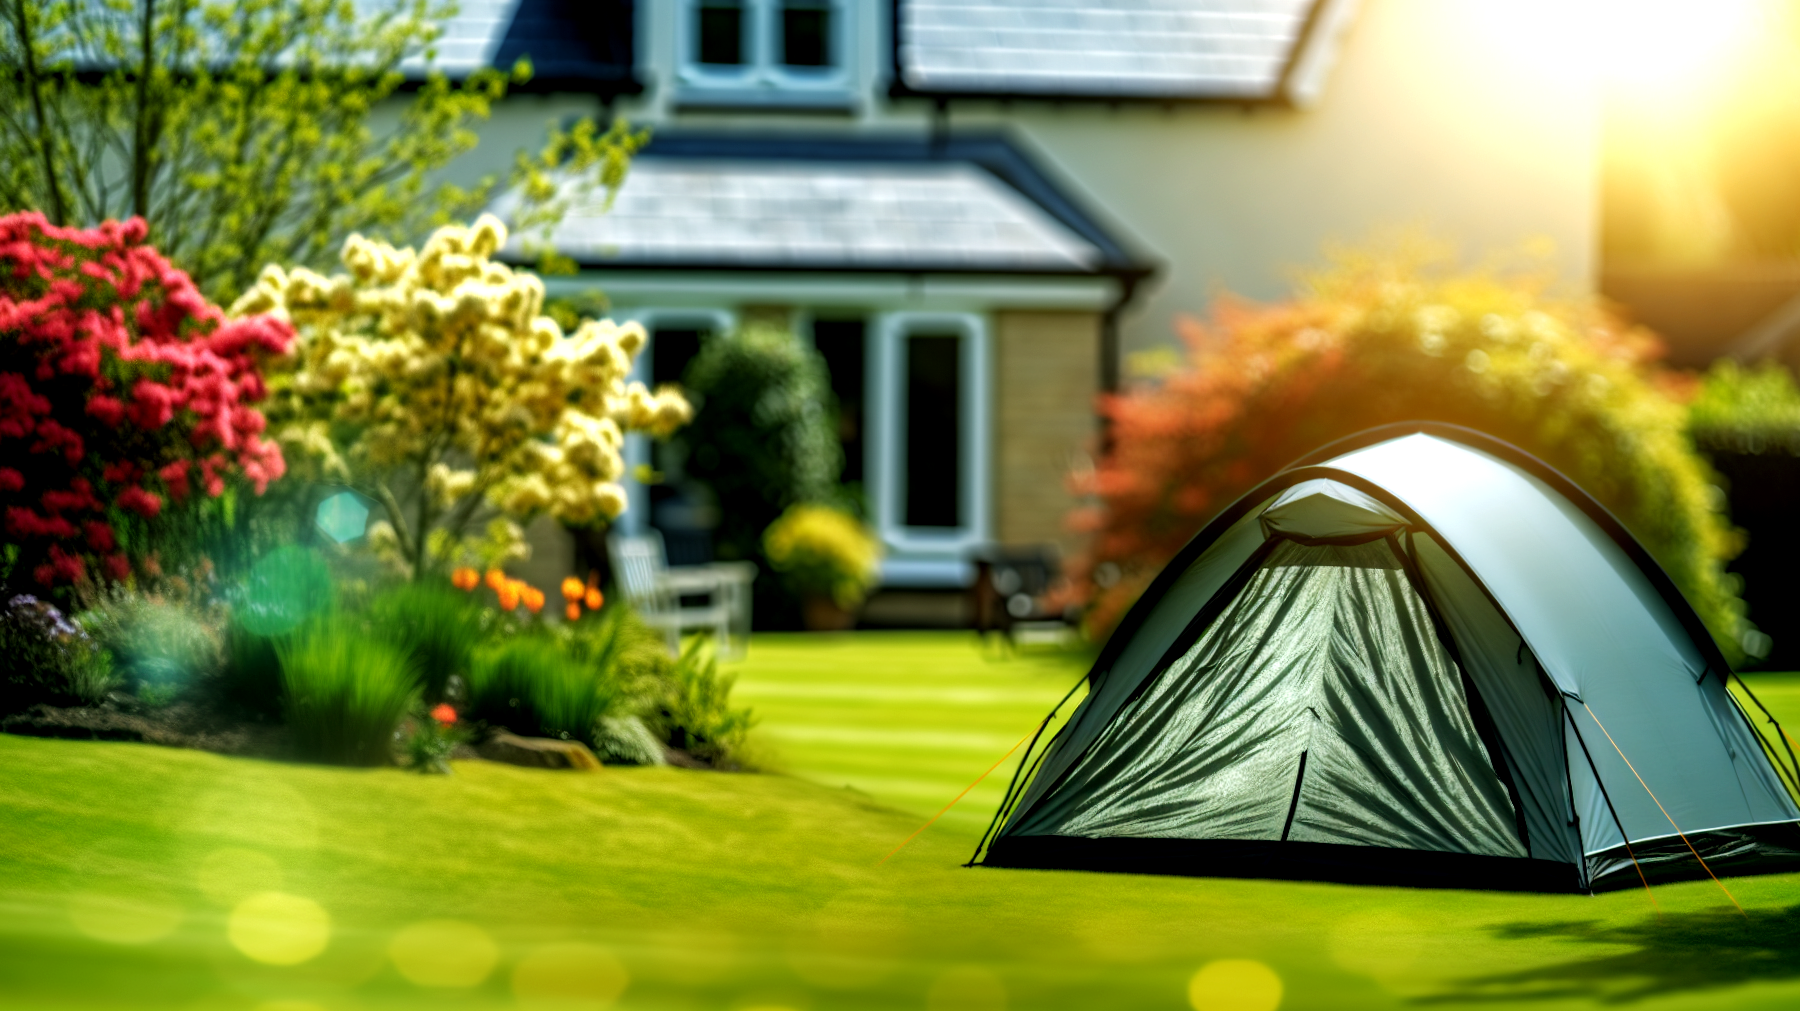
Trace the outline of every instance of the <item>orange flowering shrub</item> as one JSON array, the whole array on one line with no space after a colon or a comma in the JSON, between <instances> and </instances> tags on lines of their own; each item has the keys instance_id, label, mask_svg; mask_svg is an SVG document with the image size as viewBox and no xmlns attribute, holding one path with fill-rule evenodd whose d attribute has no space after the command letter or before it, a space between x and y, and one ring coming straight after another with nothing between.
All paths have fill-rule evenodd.
<instances>
[{"instance_id":1,"label":"orange flowering shrub","mask_svg":"<svg viewBox=\"0 0 1800 1011\"><path fill-rule=\"evenodd\" d=\"M1154 381L1102 400L1101 411L1111 424L1110 450L1076 484L1092 501L1072 522L1093 535L1090 551L1071 573L1090 601L1090 631L1107 634L1168 559L1212 517L1248 489L1296 459L1337 438L1392 421L1435 420L1476 428L1524 448L1563 472L1616 513L1668 571L1734 660L1751 629L1723 566L1741 547L1726 519L1718 480L1684 435L1686 380L1656 365L1661 346L1647 331L1626 327L1596 304L1549 298L1538 283L1484 273L1435 274L1430 261L1361 257L1313 278L1288 302L1264 305L1223 298L1209 321L1180 324L1186 360Z\"/></svg>"}]
</instances>

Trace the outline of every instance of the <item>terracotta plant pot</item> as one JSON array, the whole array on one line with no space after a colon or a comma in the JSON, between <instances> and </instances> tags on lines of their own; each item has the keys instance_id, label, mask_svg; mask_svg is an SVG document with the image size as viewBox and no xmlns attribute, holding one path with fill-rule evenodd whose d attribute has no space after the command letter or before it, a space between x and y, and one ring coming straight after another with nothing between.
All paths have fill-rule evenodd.
<instances>
[{"instance_id":1,"label":"terracotta plant pot","mask_svg":"<svg viewBox=\"0 0 1800 1011\"><path fill-rule=\"evenodd\" d=\"M853 628L856 620L855 613L838 605L834 599L828 596L808 596L802 600L802 616L805 627L810 631L844 631Z\"/></svg>"}]
</instances>

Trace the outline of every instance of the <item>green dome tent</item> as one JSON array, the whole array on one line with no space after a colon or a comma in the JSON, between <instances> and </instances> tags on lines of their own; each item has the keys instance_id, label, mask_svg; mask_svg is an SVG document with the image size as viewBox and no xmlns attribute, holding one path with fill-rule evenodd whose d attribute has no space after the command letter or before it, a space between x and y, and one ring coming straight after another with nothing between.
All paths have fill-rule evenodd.
<instances>
[{"instance_id":1,"label":"green dome tent","mask_svg":"<svg viewBox=\"0 0 1800 1011\"><path fill-rule=\"evenodd\" d=\"M1215 519L1171 562L1121 624L1089 673L1087 697L1033 762L1030 748L991 828L982 865L1552 891L1593 891L1657 880L1800 869L1800 771L1778 725L1763 735L1727 689L1730 668L1697 617L1658 565L1607 511L1554 470L1508 444L1453 425L1409 424L1378 429L1323 449L1259 486Z\"/></svg>"}]
</instances>

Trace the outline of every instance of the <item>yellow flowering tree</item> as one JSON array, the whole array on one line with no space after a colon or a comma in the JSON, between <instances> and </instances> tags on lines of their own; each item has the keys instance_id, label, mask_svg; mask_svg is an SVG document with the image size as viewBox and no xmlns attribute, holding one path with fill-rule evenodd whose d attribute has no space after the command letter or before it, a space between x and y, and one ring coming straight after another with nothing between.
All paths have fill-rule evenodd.
<instances>
[{"instance_id":1,"label":"yellow flowering tree","mask_svg":"<svg viewBox=\"0 0 1800 1011\"><path fill-rule=\"evenodd\" d=\"M340 256L348 272L326 277L303 268L268 267L233 308L235 314L274 312L289 318L299 335L288 373L273 382L271 428L299 478L349 485L382 505L387 525L370 533L389 540L405 570L417 577L476 548L467 531L489 505L507 530L545 513L576 527L611 521L625 509L621 447L627 430L666 436L691 418L688 402L672 387L653 391L626 379L646 337L641 327L589 320L569 334L543 312L544 290L540 278L492 259L508 236L500 220L485 214L474 225L442 227L417 252L352 235Z\"/></svg>"}]
</instances>

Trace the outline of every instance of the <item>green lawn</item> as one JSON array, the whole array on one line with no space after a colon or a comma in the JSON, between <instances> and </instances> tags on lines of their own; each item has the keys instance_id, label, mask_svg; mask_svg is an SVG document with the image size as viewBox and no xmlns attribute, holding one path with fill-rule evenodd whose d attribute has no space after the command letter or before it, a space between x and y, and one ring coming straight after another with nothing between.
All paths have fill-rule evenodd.
<instances>
[{"instance_id":1,"label":"green lawn","mask_svg":"<svg viewBox=\"0 0 1800 1011\"><path fill-rule=\"evenodd\" d=\"M892 634L809 639L759 636L738 690L765 718L757 733L787 774L733 775L661 769L566 774L466 762L452 778L286 765L135 745L0 738L0 1006L309 1011L366 1008L601 1008L719 1009L1185 1008L1198 970L1200 1008L1255 1007L1256 990L1223 990L1231 980L1280 980L1282 1008L1487 1006L1792 1007L1800 1004L1800 875L1727 881L1751 915L1740 919L1710 882L1657 887L1660 921L1642 891L1591 897L1417 891L1305 884L960 869L1000 788L987 785L884 866L880 858L1006 751L1079 676L1080 666L1054 657L988 658L963 636ZM1800 677L1763 676L1763 698L1800 724Z\"/></svg>"}]
</instances>

